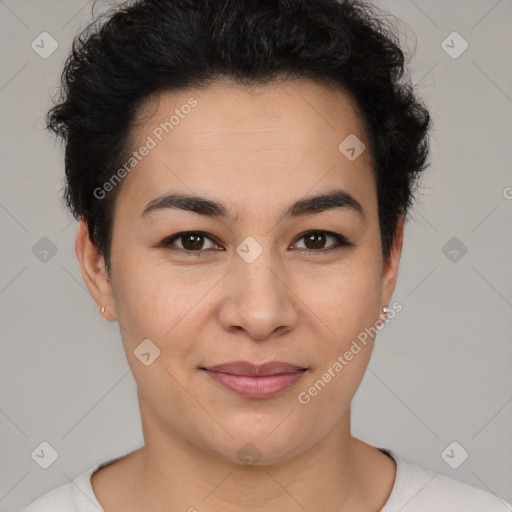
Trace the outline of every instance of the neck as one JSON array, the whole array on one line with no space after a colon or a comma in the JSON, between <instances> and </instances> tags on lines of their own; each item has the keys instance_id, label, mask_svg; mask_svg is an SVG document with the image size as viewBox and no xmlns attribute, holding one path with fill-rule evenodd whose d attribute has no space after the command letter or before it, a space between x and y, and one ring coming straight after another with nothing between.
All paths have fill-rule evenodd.
<instances>
[{"instance_id":1,"label":"neck","mask_svg":"<svg viewBox=\"0 0 512 512\"><path fill-rule=\"evenodd\" d=\"M217 454L207 447L201 448L167 426L155 415L143 397L139 395L144 434L146 443L137 453L134 463L133 477L129 502L135 508L135 503L139 504L139 510L159 511L168 510L237 512L241 510L249 512L267 510L305 510L309 512L350 510L355 512L368 509L368 476L363 463L367 455L364 446L370 446L352 437L350 431L350 408L332 430L318 442L306 448L300 446L295 453L265 464L245 465Z\"/></svg>"}]
</instances>

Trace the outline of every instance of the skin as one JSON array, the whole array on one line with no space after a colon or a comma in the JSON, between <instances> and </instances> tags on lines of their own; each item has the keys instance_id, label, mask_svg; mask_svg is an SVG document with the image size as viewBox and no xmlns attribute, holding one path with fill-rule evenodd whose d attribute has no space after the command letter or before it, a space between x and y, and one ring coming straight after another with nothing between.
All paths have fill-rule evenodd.
<instances>
[{"instance_id":1,"label":"skin","mask_svg":"<svg viewBox=\"0 0 512 512\"><path fill-rule=\"evenodd\" d=\"M134 133L134 147L139 148L155 127L194 96L199 104L124 178L115 209L112 249L112 276L107 276L103 257L89 239L85 223L80 222L75 248L85 283L107 319L119 323L127 360L136 381L145 443L143 447L96 472L90 482L105 512L190 510L206 511L372 511L381 509L389 497L397 471L393 460L372 446L350 435L350 404L367 368L375 340L371 340L306 406L298 402L297 394L310 388L365 329L377 323L383 306L389 306L397 278L403 235L403 221L399 226L389 260L382 261L376 187L368 150L351 162L337 148L350 133L369 145L353 102L348 95L304 80L265 86L256 91L219 81L204 89L160 94L147 102ZM309 369L292 388L273 398L249 399L220 386L197 368L236 360L289 362ZM167 192L196 193L223 203L235 219L216 219L176 209L161 211L149 220L140 217L147 203ZM350 209L335 209L279 222L280 214L296 200L337 188L347 191L363 205L365 220ZM298 236L309 230L323 230L340 234L356 245L322 253L314 247L333 248L337 241L329 237L319 247ZM204 238L201 255L184 253L192 241L181 238L165 249L158 244L176 233L195 230L207 232L213 239ZM149 367L142 364L133 351L147 337L160 349L160 355ZM264 251L250 264L237 254L236 247L250 235ZM256 465L245 465L236 453L250 441L262 455Z\"/></svg>"}]
</instances>

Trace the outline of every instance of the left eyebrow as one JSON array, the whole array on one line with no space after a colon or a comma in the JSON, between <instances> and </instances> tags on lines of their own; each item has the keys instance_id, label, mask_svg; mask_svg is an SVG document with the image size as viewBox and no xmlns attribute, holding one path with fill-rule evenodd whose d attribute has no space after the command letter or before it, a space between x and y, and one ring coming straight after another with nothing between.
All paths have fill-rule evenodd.
<instances>
[{"instance_id":1,"label":"left eyebrow","mask_svg":"<svg viewBox=\"0 0 512 512\"><path fill-rule=\"evenodd\" d=\"M336 189L327 193L309 197L299 200L290 206L281 217L280 221L290 218L294 218L304 215L319 213L333 209L343 209L357 213L365 221L364 210L360 202L350 194L344 190L340 189Z\"/></svg>"},{"instance_id":2,"label":"left eyebrow","mask_svg":"<svg viewBox=\"0 0 512 512\"><path fill-rule=\"evenodd\" d=\"M357 213L365 221L364 210L360 202L347 192L341 189L337 189L326 193L301 199L290 205L280 217L279 222L286 219L299 217L305 215L316 214L333 209L343 209ZM148 217L157 212L168 209L177 209L194 212L202 215L214 218L223 218L234 220L234 216L228 213L228 208L223 204L207 198L199 196L176 193L171 193L152 200L146 206L141 217Z\"/></svg>"}]
</instances>

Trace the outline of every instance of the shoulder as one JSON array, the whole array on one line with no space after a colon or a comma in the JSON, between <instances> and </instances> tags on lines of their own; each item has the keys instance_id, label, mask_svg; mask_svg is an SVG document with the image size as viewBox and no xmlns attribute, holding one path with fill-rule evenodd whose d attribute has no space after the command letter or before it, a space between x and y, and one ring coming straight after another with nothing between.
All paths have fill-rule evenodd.
<instances>
[{"instance_id":1,"label":"shoulder","mask_svg":"<svg viewBox=\"0 0 512 512\"><path fill-rule=\"evenodd\" d=\"M116 461L124 458L135 452L127 452L124 450L104 461L97 464L81 474L71 482L56 488L43 495L20 512L104 512L94 492L91 482L91 477L96 471L109 465Z\"/></svg>"},{"instance_id":2,"label":"shoulder","mask_svg":"<svg viewBox=\"0 0 512 512\"><path fill-rule=\"evenodd\" d=\"M72 483L66 484L56 488L40 497L23 510L21 512L75 512L76 508L73 501L72 490Z\"/></svg>"},{"instance_id":3,"label":"shoulder","mask_svg":"<svg viewBox=\"0 0 512 512\"><path fill-rule=\"evenodd\" d=\"M511 512L512 508L503 500L491 493L440 473L435 472L415 499L417 502L417 508L418 512L430 510L434 507L439 511L462 512ZM416 510L413 506L412 510Z\"/></svg>"},{"instance_id":4,"label":"shoulder","mask_svg":"<svg viewBox=\"0 0 512 512\"><path fill-rule=\"evenodd\" d=\"M512 512L512 507L498 496L438 472L420 466L405 459L394 452L389 451L390 455L394 458L397 464L397 472L393 489L385 506L381 512L394 512L403 509L403 512L430 512L434 510L438 512Z\"/></svg>"},{"instance_id":5,"label":"shoulder","mask_svg":"<svg viewBox=\"0 0 512 512\"><path fill-rule=\"evenodd\" d=\"M92 473L102 465L96 465L80 475L71 482L53 489L40 497L20 512L103 512L103 511L95 496L91 486L90 479Z\"/></svg>"}]
</instances>

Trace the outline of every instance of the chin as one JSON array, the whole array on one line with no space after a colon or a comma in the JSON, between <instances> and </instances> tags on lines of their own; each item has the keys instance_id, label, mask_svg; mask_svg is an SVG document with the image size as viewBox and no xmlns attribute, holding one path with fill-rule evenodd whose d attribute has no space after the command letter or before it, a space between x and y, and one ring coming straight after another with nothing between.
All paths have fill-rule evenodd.
<instances>
[{"instance_id":1,"label":"chin","mask_svg":"<svg viewBox=\"0 0 512 512\"><path fill-rule=\"evenodd\" d=\"M235 464L246 466L260 466L278 464L286 461L305 451L318 441L323 435L317 431L307 432L298 426L295 428L290 416L287 420L285 414L281 414L272 421L266 421L256 425L250 421L234 424L221 423L231 435L231 438L222 428L223 436L205 439L204 444L207 450L213 453L218 457Z\"/></svg>"}]
</instances>

